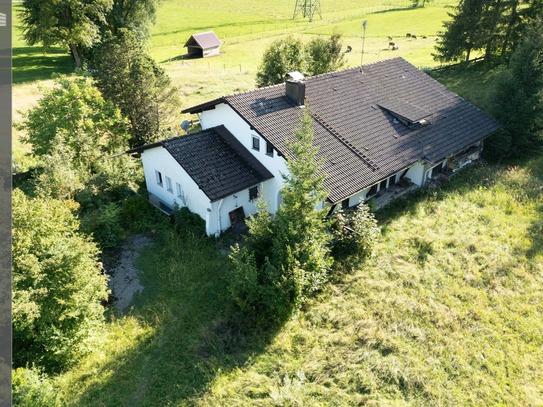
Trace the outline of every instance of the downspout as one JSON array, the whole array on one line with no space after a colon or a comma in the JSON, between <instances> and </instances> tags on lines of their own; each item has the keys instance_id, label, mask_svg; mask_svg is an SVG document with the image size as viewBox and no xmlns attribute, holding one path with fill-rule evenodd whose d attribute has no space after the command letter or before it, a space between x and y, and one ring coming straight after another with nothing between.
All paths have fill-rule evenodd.
<instances>
[{"instance_id":1,"label":"downspout","mask_svg":"<svg viewBox=\"0 0 543 407\"><path fill-rule=\"evenodd\" d=\"M219 237L221 233L221 208L224 201L224 198L220 200L218 205L217 222L218 230L216 234L216 237Z\"/></svg>"},{"instance_id":2,"label":"downspout","mask_svg":"<svg viewBox=\"0 0 543 407\"><path fill-rule=\"evenodd\" d=\"M429 178L429 173L431 173L431 172L433 168L433 167L431 168L427 170L426 170L423 182L423 185L426 184L426 183Z\"/></svg>"}]
</instances>

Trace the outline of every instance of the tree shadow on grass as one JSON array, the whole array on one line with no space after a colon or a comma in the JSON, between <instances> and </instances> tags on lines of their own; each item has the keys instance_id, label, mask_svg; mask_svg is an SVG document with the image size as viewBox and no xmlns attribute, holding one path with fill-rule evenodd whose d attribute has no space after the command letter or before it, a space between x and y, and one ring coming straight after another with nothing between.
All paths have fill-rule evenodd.
<instances>
[{"instance_id":1,"label":"tree shadow on grass","mask_svg":"<svg viewBox=\"0 0 543 407\"><path fill-rule=\"evenodd\" d=\"M54 73L66 74L73 71L73 64L71 56L64 50L57 48L53 48L45 51L43 47L15 47L12 51L12 61L13 83L22 83L50 79Z\"/></svg>"},{"instance_id":2,"label":"tree shadow on grass","mask_svg":"<svg viewBox=\"0 0 543 407\"><path fill-rule=\"evenodd\" d=\"M529 237L531 240L531 246L527 253L528 258L533 259L537 257L543 253L543 205L540 205L538 209L539 218L535 220L529 228Z\"/></svg>"},{"instance_id":3,"label":"tree shadow on grass","mask_svg":"<svg viewBox=\"0 0 543 407\"><path fill-rule=\"evenodd\" d=\"M253 356L262 353L274 336L278 329L257 329L245 325L229 311L224 277L230 266L228 258L219 252L216 242L199 238L180 238L166 233L167 236L157 243L142 250L138 265L143 291L135 300L136 308L133 314L143 325L153 327L154 332L150 337L101 366L98 373L101 378L95 380L75 404L80 405L158 406L165 405L193 404L218 375L243 366Z\"/></svg>"}]
</instances>

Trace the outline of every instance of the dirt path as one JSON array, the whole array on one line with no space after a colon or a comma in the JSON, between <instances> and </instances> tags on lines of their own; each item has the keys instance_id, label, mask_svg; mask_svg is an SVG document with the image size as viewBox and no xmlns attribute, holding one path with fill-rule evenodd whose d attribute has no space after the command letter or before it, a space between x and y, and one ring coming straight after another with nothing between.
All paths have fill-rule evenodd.
<instances>
[{"instance_id":1,"label":"dirt path","mask_svg":"<svg viewBox=\"0 0 543 407\"><path fill-rule=\"evenodd\" d=\"M137 235L128 239L121 248L119 257L108 267L109 281L108 285L114 299L113 306L120 314L131 304L133 296L136 292L141 292L144 288L137 277L138 271L134 264L139 255L141 249L146 246L152 243L152 239L146 236L141 235Z\"/></svg>"}]
</instances>

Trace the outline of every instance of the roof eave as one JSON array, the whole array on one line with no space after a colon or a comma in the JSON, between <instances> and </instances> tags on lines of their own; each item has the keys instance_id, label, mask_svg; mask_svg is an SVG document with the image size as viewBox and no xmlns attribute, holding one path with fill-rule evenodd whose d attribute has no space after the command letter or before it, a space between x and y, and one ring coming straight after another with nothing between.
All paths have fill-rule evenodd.
<instances>
[{"instance_id":1,"label":"roof eave","mask_svg":"<svg viewBox=\"0 0 543 407\"><path fill-rule=\"evenodd\" d=\"M225 97L221 97L214 100L198 105L188 108L182 110L181 113L188 113L193 114L200 113L204 111L213 109L216 106L222 103L226 103L226 101Z\"/></svg>"}]
</instances>

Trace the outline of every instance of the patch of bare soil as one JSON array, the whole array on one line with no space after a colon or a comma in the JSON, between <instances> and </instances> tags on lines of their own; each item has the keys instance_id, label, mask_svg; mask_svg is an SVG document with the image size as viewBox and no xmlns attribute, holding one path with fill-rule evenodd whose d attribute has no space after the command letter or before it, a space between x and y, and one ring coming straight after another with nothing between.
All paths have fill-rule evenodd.
<instances>
[{"instance_id":1,"label":"patch of bare soil","mask_svg":"<svg viewBox=\"0 0 543 407\"><path fill-rule=\"evenodd\" d=\"M142 248L152 243L152 239L146 236L141 235L137 235L127 239L120 249L119 255L111 263L107 268L107 273L109 277L108 287L112 292L112 306L121 314L131 304L133 296L137 292L141 292L144 288L141 284L138 278L138 270L135 266L135 262Z\"/></svg>"}]
</instances>

